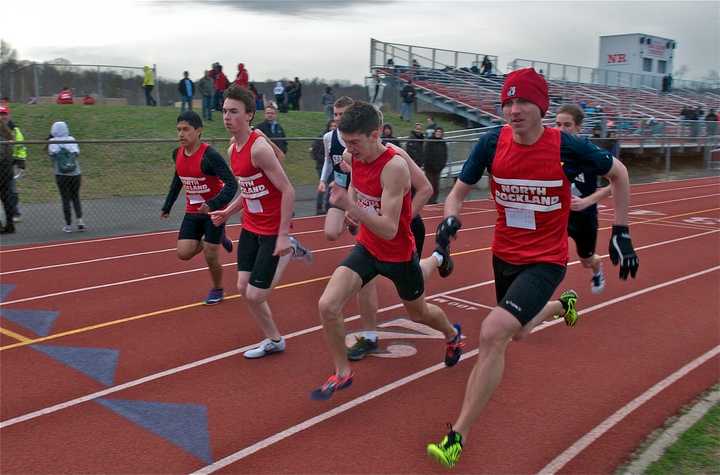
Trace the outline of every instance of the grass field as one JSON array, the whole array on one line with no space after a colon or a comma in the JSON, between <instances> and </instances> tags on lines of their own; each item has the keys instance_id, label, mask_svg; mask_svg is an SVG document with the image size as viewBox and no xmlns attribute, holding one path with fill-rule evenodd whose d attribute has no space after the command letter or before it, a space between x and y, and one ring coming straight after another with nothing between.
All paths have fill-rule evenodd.
<instances>
[{"instance_id":1,"label":"grass field","mask_svg":"<svg viewBox=\"0 0 720 475\"><path fill-rule=\"evenodd\" d=\"M674 474L683 475L706 474L720 474L720 405L715 405L707 414L687 431L670 447L666 451L662 458L649 466L645 473L649 475L657 475Z\"/></svg>"},{"instance_id":2,"label":"grass field","mask_svg":"<svg viewBox=\"0 0 720 475\"><path fill-rule=\"evenodd\" d=\"M72 135L78 140L99 139L160 139L175 140L175 127L178 110L174 108L134 106L30 105L10 104L13 120L22 130L27 140L46 140L53 122L62 120L68 123ZM164 195L174 172L170 152L176 147L176 143L136 143L132 144L82 144L79 159L83 175L82 193L83 199L122 196ZM26 176L18 182L22 202L44 202L57 200L57 192L50 162L43 145L28 145L28 164ZM311 184L317 181L314 164L309 155L310 141L290 142L285 168L294 184ZM323 112L292 111L286 114L279 114L279 120L289 137L318 137L325 128L326 120ZM205 123L204 137L222 139L211 144L225 155L228 135L223 126L220 113L214 113L214 121ZM411 125L401 121L398 114L387 112L384 119L393 126L396 135L408 135ZM459 126L441 117L436 117L436 122L448 130L457 130ZM427 114L416 114L415 119L424 124ZM262 122L262 112L257 115L254 123Z\"/></svg>"}]
</instances>

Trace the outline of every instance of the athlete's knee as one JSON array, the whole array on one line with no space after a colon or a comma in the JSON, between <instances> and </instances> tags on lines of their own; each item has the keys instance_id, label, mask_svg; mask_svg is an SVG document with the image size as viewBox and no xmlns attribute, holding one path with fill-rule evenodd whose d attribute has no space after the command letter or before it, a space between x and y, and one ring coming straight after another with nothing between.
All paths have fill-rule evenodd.
<instances>
[{"instance_id":1,"label":"athlete's knee","mask_svg":"<svg viewBox=\"0 0 720 475\"><path fill-rule=\"evenodd\" d=\"M191 252L184 250L177 249L177 257L181 260L182 260L186 261L191 259L193 258L195 254Z\"/></svg>"},{"instance_id":2,"label":"athlete's knee","mask_svg":"<svg viewBox=\"0 0 720 475\"><path fill-rule=\"evenodd\" d=\"M503 350L509 341L521 328L520 324L515 317L506 310L497 307L491 311L491 314L482 322L480 334L480 344L482 348Z\"/></svg>"},{"instance_id":3,"label":"athlete's knee","mask_svg":"<svg viewBox=\"0 0 720 475\"><path fill-rule=\"evenodd\" d=\"M325 237L330 241L336 241L341 237L342 233L342 231L339 232L335 230L330 230L326 229L325 232Z\"/></svg>"},{"instance_id":4,"label":"athlete's knee","mask_svg":"<svg viewBox=\"0 0 720 475\"><path fill-rule=\"evenodd\" d=\"M247 301L252 304L260 304L264 303L267 299L269 290L265 289L261 289L251 286L247 286L245 290L244 296Z\"/></svg>"},{"instance_id":5,"label":"athlete's knee","mask_svg":"<svg viewBox=\"0 0 720 475\"><path fill-rule=\"evenodd\" d=\"M321 318L324 321L328 321L340 318L342 311L342 307L338 299L324 292L318 302L318 307Z\"/></svg>"},{"instance_id":6,"label":"athlete's knee","mask_svg":"<svg viewBox=\"0 0 720 475\"><path fill-rule=\"evenodd\" d=\"M593 255L592 257L584 258L580 258L581 263L584 268L592 268L595 260Z\"/></svg>"}]
</instances>

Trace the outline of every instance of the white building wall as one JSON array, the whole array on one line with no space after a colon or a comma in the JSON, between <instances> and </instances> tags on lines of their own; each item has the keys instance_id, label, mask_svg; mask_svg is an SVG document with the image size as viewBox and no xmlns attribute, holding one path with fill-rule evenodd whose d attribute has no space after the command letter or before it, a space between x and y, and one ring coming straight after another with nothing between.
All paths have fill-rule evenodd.
<instances>
[{"instance_id":1,"label":"white building wall","mask_svg":"<svg viewBox=\"0 0 720 475\"><path fill-rule=\"evenodd\" d=\"M644 34L628 34L624 35L600 36L598 68L621 72L662 76L672 72L673 68L674 47L676 43L675 40ZM662 64L664 60L664 69Z\"/></svg>"}]
</instances>

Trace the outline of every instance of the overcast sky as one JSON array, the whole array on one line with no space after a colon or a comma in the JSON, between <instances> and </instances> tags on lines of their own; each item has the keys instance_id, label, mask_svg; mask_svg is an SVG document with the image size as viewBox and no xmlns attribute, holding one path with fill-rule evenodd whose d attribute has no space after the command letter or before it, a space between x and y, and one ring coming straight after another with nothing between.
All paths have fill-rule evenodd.
<instances>
[{"instance_id":1,"label":"overcast sky","mask_svg":"<svg viewBox=\"0 0 720 475\"><path fill-rule=\"evenodd\" d=\"M252 81L286 77L346 79L359 84L368 73L370 37L384 41L498 55L501 71L516 57L568 64L597 67L599 35L643 33L677 40L674 69L687 65L687 79L700 79L712 69L720 71L720 2L660 1L600 1L583 2L515 1L491 2L464 0L251 0L237 1L209 0L181 1L159 0L130 1L66 0L60 3L20 0L3 9L0 36L18 51L20 58L41 61L62 57L77 63L133 65L157 64L160 76L179 79L186 68L195 78L217 60L233 75L238 62L246 63Z\"/></svg>"}]
</instances>

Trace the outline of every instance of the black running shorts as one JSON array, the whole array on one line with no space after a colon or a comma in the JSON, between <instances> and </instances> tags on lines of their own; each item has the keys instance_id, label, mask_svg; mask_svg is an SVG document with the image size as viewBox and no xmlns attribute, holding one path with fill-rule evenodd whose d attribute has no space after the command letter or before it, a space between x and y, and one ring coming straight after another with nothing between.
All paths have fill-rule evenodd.
<instances>
[{"instance_id":1,"label":"black running shorts","mask_svg":"<svg viewBox=\"0 0 720 475\"><path fill-rule=\"evenodd\" d=\"M379 261L360 244L356 244L347 257L339 265L348 268L360 276L363 286L378 275L386 277L393 282L401 299L407 301L413 301L424 294L424 281L417 254L413 255L410 261L404 262L389 262Z\"/></svg>"},{"instance_id":2,"label":"black running shorts","mask_svg":"<svg viewBox=\"0 0 720 475\"><path fill-rule=\"evenodd\" d=\"M595 253L597 240L598 224L598 219L597 214L591 213L571 212L568 225L568 235L575 241L577 253L580 258L587 258L592 257Z\"/></svg>"},{"instance_id":3,"label":"black running shorts","mask_svg":"<svg viewBox=\"0 0 720 475\"><path fill-rule=\"evenodd\" d=\"M180 229L178 239L180 240L184 239L191 240L200 241L203 236L205 241L211 244L220 244L225 226L225 224L218 226L214 226L209 215L201 213L186 213L183 219Z\"/></svg>"},{"instance_id":4,"label":"black running shorts","mask_svg":"<svg viewBox=\"0 0 720 475\"><path fill-rule=\"evenodd\" d=\"M508 263L493 255L493 267L495 279L496 297L499 306L506 310L516 317L520 322L524 326L538 314L550 299L553 293L563 279L567 268L556 264L544 263L517 265Z\"/></svg>"},{"instance_id":5,"label":"black running shorts","mask_svg":"<svg viewBox=\"0 0 720 475\"><path fill-rule=\"evenodd\" d=\"M250 272L249 284L261 289L269 289L272 284L279 260L279 256L273 256L277 239L277 235L266 236L256 234L247 230L243 229L238 240L237 253L237 266L239 272Z\"/></svg>"}]
</instances>

